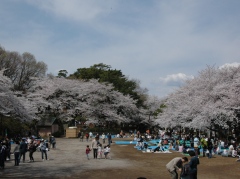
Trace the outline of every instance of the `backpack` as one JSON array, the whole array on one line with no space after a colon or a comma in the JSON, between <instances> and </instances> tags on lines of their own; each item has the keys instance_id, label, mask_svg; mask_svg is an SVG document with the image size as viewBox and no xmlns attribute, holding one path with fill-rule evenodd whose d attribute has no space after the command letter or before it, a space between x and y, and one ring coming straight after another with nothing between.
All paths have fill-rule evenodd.
<instances>
[{"instance_id":1,"label":"backpack","mask_svg":"<svg viewBox=\"0 0 240 179\"><path fill-rule=\"evenodd\" d=\"M35 152L37 148L37 145L33 145L33 152Z\"/></svg>"},{"instance_id":2,"label":"backpack","mask_svg":"<svg viewBox=\"0 0 240 179\"><path fill-rule=\"evenodd\" d=\"M183 177L184 176L188 176L190 173L190 166L188 162L187 164L186 164L183 166L181 176Z\"/></svg>"}]
</instances>

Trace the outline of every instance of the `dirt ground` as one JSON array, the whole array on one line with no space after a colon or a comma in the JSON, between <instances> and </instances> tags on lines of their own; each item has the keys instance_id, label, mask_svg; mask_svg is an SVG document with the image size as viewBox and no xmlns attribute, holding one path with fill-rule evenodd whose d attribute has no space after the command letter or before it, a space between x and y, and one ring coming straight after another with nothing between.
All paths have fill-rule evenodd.
<instances>
[{"instance_id":1,"label":"dirt ground","mask_svg":"<svg viewBox=\"0 0 240 179\"><path fill-rule=\"evenodd\" d=\"M81 142L77 139L57 138L57 148L49 150L49 161L42 161L40 152L35 152L34 155L35 162L31 163L27 162L29 159L28 152L26 155L26 163L20 163L20 166L14 166L14 158L12 154L11 159L5 163L5 169L0 171L0 178L73 178L96 179L136 179L140 177L144 177L148 179L168 179L170 176L166 169L165 165L173 158L178 156L182 157L182 153L175 152L166 154L160 153L143 153L135 149L133 145L118 145L114 144L114 140L124 140L122 139L113 139L113 142L111 146L111 154L112 160L108 159L92 159L92 151L90 154L90 160L87 160L85 153L85 146L91 144L91 142ZM228 178L235 179L240 179L240 162L236 162L234 158L229 158L218 156L213 157L215 158L209 159L205 157L200 157L200 164L198 168L198 179L224 179ZM127 141L131 139L123 139Z\"/></svg>"}]
</instances>

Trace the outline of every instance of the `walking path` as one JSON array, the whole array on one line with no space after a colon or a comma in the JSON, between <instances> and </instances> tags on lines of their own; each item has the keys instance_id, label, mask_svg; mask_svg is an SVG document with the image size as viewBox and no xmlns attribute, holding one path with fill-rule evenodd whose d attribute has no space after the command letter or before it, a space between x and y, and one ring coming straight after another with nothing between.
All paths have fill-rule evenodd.
<instances>
[{"instance_id":1,"label":"walking path","mask_svg":"<svg viewBox=\"0 0 240 179\"><path fill-rule=\"evenodd\" d=\"M36 162L28 162L29 158L29 152L26 153L26 159L25 163L20 162L20 166L14 166L14 158L13 154L10 161L5 162L5 169L0 171L0 178L4 177L5 178L33 178L31 177L57 178L70 177L79 173L85 170L98 169L102 169L107 168L111 165L111 168L116 168L127 167L129 164L128 160L114 160L114 151L111 151L112 160L106 159L93 159L91 150L90 156L90 160L87 160L85 152L86 145L91 145L91 142L80 142L79 139L75 139L57 138L56 141L56 149L50 149L48 155L49 160L45 161L42 161L41 156L41 152L35 152L33 156L35 161ZM14 143L11 148L14 149Z\"/></svg>"}]
</instances>

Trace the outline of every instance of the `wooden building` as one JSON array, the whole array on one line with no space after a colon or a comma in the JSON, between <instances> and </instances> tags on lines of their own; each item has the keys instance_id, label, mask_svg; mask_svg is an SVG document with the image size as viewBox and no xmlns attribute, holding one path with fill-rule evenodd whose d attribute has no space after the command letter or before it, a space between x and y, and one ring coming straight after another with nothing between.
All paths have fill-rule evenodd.
<instances>
[{"instance_id":1,"label":"wooden building","mask_svg":"<svg viewBox=\"0 0 240 179\"><path fill-rule=\"evenodd\" d=\"M58 131L59 129L59 124L57 119L55 118L57 117L45 117L43 118L38 122L37 126L39 135L42 137L48 137L50 133L51 134L52 134Z\"/></svg>"}]
</instances>

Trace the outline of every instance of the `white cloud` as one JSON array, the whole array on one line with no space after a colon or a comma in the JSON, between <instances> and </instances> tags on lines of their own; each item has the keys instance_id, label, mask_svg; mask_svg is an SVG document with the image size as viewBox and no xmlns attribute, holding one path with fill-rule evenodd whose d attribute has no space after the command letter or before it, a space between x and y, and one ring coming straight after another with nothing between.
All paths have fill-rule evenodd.
<instances>
[{"instance_id":1,"label":"white cloud","mask_svg":"<svg viewBox=\"0 0 240 179\"><path fill-rule=\"evenodd\" d=\"M27 0L27 2L37 7L55 15L56 17L63 18L71 20L80 21L88 21L93 19L97 17L102 14L109 12L114 5L115 3L112 1L105 0L105 4L101 1L97 0L86 0L88 1L80 0L67 0L69 1L63 0L43 0L45 1L40 0L36 0L32 1L33 0Z\"/></svg>"},{"instance_id":2,"label":"white cloud","mask_svg":"<svg viewBox=\"0 0 240 179\"><path fill-rule=\"evenodd\" d=\"M227 63L219 67L219 69L221 69L231 67L236 67L240 66L240 63L236 62L232 63Z\"/></svg>"},{"instance_id":3,"label":"white cloud","mask_svg":"<svg viewBox=\"0 0 240 179\"><path fill-rule=\"evenodd\" d=\"M160 82L161 81L170 86L178 86L185 82L185 81L189 79L193 79L195 77L191 75L187 76L188 75L181 73L176 74L166 75L168 76L164 78L160 78Z\"/></svg>"},{"instance_id":4,"label":"white cloud","mask_svg":"<svg viewBox=\"0 0 240 179\"><path fill-rule=\"evenodd\" d=\"M16 0L2 0L0 8L0 34L1 44L6 50L15 51L22 53L26 51L31 53L35 56L37 60L44 61L48 66L49 72L56 74L61 69L66 69L70 74L78 68L88 67L97 63L104 63L122 71L124 75L140 80L144 87L148 88L150 94L163 96L170 92L173 88L180 86L184 80L194 78L185 74L197 75L199 71L209 66L235 62L240 57L240 52L238 48L240 44L239 32L240 28L239 21L240 12L238 9L240 2L230 3L225 2L217 3L205 0L199 1L176 1L178 2L149 0L150 1L92 0L24 0L20 2Z\"/></svg>"}]
</instances>

